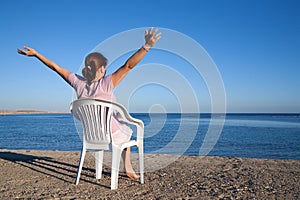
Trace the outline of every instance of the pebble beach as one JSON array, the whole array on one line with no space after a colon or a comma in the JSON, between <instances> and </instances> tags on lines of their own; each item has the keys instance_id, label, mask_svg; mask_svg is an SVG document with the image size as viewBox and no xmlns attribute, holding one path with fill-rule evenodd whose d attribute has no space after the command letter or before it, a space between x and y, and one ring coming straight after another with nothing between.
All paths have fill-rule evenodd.
<instances>
[{"instance_id":1,"label":"pebble beach","mask_svg":"<svg viewBox=\"0 0 300 200\"><path fill-rule=\"evenodd\" d=\"M110 190L110 167L104 165L102 178L99 180L95 180L94 158L92 153L88 153L85 160L80 181L78 185L74 185L80 154L80 152L46 151L26 150L8 150L2 149L0 152L0 199L300 199L300 160L282 160L247 158L203 156L181 156L169 165L157 170L145 172L145 183L141 184L137 181L127 178L122 170L119 175L119 185L117 190ZM171 155L161 155L145 154L145 159L152 157L159 157L163 160ZM110 153L106 151L104 159L110 159Z\"/></svg>"}]
</instances>

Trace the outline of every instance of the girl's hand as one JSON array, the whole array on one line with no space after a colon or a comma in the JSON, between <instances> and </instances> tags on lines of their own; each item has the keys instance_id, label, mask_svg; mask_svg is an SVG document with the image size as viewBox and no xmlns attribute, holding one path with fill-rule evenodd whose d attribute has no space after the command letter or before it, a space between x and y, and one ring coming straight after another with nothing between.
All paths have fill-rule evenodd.
<instances>
[{"instance_id":1,"label":"girl's hand","mask_svg":"<svg viewBox=\"0 0 300 200\"><path fill-rule=\"evenodd\" d=\"M37 52L32 48L26 46L22 47L26 50L19 49L18 47L18 53L23 55L30 56L36 56L37 54Z\"/></svg>"},{"instance_id":2,"label":"girl's hand","mask_svg":"<svg viewBox=\"0 0 300 200\"><path fill-rule=\"evenodd\" d=\"M145 31L145 45L149 48L151 48L161 37L161 32L158 32L158 29L153 30L153 28L149 28L151 29Z\"/></svg>"}]
</instances>

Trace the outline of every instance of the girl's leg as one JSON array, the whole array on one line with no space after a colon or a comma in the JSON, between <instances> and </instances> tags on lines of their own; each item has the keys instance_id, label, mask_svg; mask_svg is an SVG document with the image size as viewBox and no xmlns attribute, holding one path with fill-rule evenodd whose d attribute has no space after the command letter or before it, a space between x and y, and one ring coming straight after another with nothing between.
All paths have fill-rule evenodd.
<instances>
[{"instance_id":1,"label":"girl's leg","mask_svg":"<svg viewBox=\"0 0 300 200\"><path fill-rule=\"evenodd\" d=\"M122 157L124 162L126 173L127 176L132 179L138 179L141 177L135 173L132 167L130 159L130 147L129 147L125 149L124 150L122 153Z\"/></svg>"}]
</instances>

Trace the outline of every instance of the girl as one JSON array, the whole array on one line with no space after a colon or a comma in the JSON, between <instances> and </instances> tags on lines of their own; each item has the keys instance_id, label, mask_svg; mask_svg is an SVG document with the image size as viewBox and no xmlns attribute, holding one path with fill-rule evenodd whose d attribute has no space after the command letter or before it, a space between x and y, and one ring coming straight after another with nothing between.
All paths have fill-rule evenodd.
<instances>
[{"instance_id":1,"label":"girl","mask_svg":"<svg viewBox=\"0 0 300 200\"><path fill-rule=\"evenodd\" d=\"M18 53L27 56L35 57L48 67L58 74L69 84L75 89L78 98L96 98L113 101L115 100L115 98L112 91L122 80L130 70L136 66L150 49L161 37L161 33L156 29L154 30L151 28L145 31L145 44L130 57L120 68L110 75L105 76L106 72L107 59L101 54L97 52L91 53L85 57L85 66L82 71L83 77L73 73L53 62L32 48L26 46L22 47L25 49L18 49ZM130 139L132 131L129 127L119 122L116 117L112 119L112 129L113 141L116 143L120 143L128 141ZM122 154L124 161L126 173L129 178L135 179L139 179L139 177L134 171L131 165L130 158L130 148L126 148Z\"/></svg>"}]
</instances>

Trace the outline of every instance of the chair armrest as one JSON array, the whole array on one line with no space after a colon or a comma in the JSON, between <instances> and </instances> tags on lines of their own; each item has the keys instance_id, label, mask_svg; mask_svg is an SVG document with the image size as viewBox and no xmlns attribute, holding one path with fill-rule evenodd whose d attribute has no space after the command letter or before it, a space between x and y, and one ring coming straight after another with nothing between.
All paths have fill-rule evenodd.
<instances>
[{"instance_id":1,"label":"chair armrest","mask_svg":"<svg viewBox=\"0 0 300 200\"><path fill-rule=\"evenodd\" d=\"M143 121L140 120L132 117L127 110L123 105L113 102L112 103L113 110L116 110L121 116L123 121L136 126L137 130L137 140L139 144L140 147L143 148L144 129L144 125Z\"/></svg>"},{"instance_id":2,"label":"chair armrest","mask_svg":"<svg viewBox=\"0 0 300 200\"><path fill-rule=\"evenodd\" d=\"M144 125L143 121L142 121L131 116L125 107L124 107L120 104L113 102L112 101L113 109L114 110L118 111L121 115L122 116L122 120L126 122L131 124L140 126L143 130L144 129Z\"/></svg>"}]
</instances>

